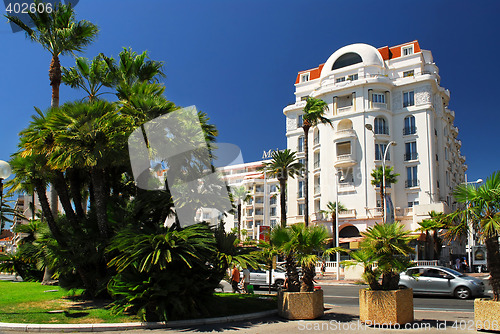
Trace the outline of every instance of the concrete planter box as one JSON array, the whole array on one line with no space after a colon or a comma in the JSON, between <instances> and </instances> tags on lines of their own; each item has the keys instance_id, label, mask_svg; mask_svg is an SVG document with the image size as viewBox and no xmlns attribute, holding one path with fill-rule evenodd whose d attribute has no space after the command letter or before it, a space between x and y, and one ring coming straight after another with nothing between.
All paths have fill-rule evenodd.
<instances>
[{"instance_id":1,"label":"concrete planter box","mask_svg":"<svg viewBox=\"0 0 500 334\"><path fill-rule=\"evenodd\" d=\"M500 302L496 302L488 299L474 299L474 322L477 330L482 329L492 331L500 331Z\"/></svg>"},{"instance_id":2,"label":"concrete planter box","mask_svg":"<svg viewBox=\"0 0 500 334\"><path fill-rule=\"evenodd\" d=\"M282 317L293 320L305 319L315 319L324 315L324 311L323 290L320 289L313 292L284 292L282 291L278 293L278 314Z\"/></svg>"},{"instance_id":3,"label":"concrete planter box","mask_svg":"<svg viewBox=\"0 0 500 334\"><path fill-rule=\"evenodd\" d=\"M411 289L394 290L386 291L374 291L366 289L360 289L359 293L360 321L369 325L383 325L405 324L414 320L413 299L413 290Z\"/></svg>"}]
</instances>

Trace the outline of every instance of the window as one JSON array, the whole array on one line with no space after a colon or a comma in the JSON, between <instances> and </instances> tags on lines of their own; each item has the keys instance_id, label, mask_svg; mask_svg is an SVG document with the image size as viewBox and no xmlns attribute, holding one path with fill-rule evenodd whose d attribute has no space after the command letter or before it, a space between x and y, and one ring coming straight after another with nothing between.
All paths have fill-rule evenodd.
<instances>
[{"instance_id":1,"label":"window","mask_svg":"<svg viewBox=\"0 0 500 334\"><path fill-rule=\"evenodd\" d=\"M249 221L247 225L247 228L252 228L253 226L253 221ZM251 240L251 235L250 238Z\"/></svg>"},{"instance_id":2,"label":"window","mask_svg":"<svg viewBox=\"0 0 500 334\"><path fill-rule=\"evenodd\" d=\"M299 180L301 181L298 181L298 198L303 198L304 196L304 186L305 184L303 180Z\"/></svg>"},{"instance_id":3,"label":"window","mask_svg":"<svg viewBox=\"0 0 500 334\"><path fill-rule=\"evenodd\" d=\"M448 150L446 146L444 150L445 156L445 160L448 160Z\"/></svg>"},{"instance_id":4,"label":"window","mask_svg":"<svg viewBox=\"0 0 500 334\"><path fill-rule=\"evenodd\" d=\"M298 215L302 216L303 215L304 215L305 208L305 204L304 203L300 203L299 205L298 203Z\"/></svg>"},{"instance_id":5,"label":"window","mask_svg":"<svg viewBox=\"0 0 500 334\"><path fill-rule=\"evenodd\" d=\"M269 192L272 193L277 192L277 186L275 185L270 185L269 188Z\"/></svg>"},{"instance_id":6,"label":"window","mask_svg":"<svg viewBox=\"0 0 500 334\"><path fill-rule=\"evenodd\" d=\"M211 217L211 213L209 212L204 212L203 215L203 219L210 219Z\"/></svg>"},{"instance_id":7,"label":"window","mask_svg":"<svg viewBox=\"0 0 500 334\"><path fill-rule=\"evenodd\" d=\"M263 192L264 190L264 189L263 185L257 185L255 188L255 192Z\"/></svg>"},{"instance_id":8,"label":"window","mask_svg":"<svg viewBox=\"0 0 500 334\"><path fill-rule=\"evenodd\" d=\"M299 137L298 142L298 152L304 152L304 136L300 136L302 137Z\"/></svg>"},{"instance_id":9,"label":"window","mask_svg":"<svg viewBox=\"0 0 500 334\"><path fill-rule=\"evenodd\" d=\"M334 63L331 70L335 70L344 67L360 63L363 61L360 55L356 53L352 52L348 52L339 57Z\"/></svg>"},{"instance_id":10,"label":"window","mask_svg":"<svg viewBox=\"0 0 500 334\"><path fill-rule=\"evenodd\" d=\"M314 178L314 194L320 194L320 176L318 176Z\"/></svg>"},{"instance_id":11,"label":"window","mask_svg":"<svg viewBox=\"0 0 500 334\"><path fill-rule=\"evenodd\" d=\"M407 116L404 120L404 124L403 135L407 135L414 134L416 133L415 118L414 116Z\"/></svg>"},{"instance_id":12,"label":"window","mask_svg":"<svg viewBox=\"0 0 500 334\"><path fill-rule=\"evenodd\" d=\"M357 80L358 80L358 74L352 74L354 75L349 75L348 78L348 80L352 81Z\"/></svg>"},{"instance_id":13,"label":"window","mask_svg":"<svg viewBox=\"0 0 500 334\"><path fill-rule=\"evenodd\" d=\"M305 159L303 158L299 159L298 158L298 162L301 164L303 165L301 166L305 166Z\"/></svg>"},{"instance_id":14,"label":"window","mask_svg":"<svg viewBox=\"0 0 500 334\"><path fill-rule=\"evenodd\" d=\"M314 155L314 169L316 169L320 168L320 152L315 152Z\"/></svg>"},{"instance_id":15,"label":"window","mask_svg":"<svg viewBox=\"0 0 500 334\"><path fill-rule=\"evenodd\" d=\"M415 104L414 101L414 92L412 91L408 91L410 92L404 92L403 95L403 107L413 106Z\"/></svg>"},{"instance_id":16,"label":"window","mask_svg":"<svg viewBox=\"0 0 500 334\"><path fill-rule=\"evenodd\" d=\"M262 221L260 220L256 220L255 225L256 226L261 226L262 225Z\"/></svg>"},{"instance_id":17,"label":"window","mask_svg":"<svg viewBox=\"0 0 500 334\"><path fill-rule=\"evenodd\" d=\"M298 115L297 122L297 127L302 127L303 125L303 115Z\"/></svg>"},{"instance_id":18,"label":"window","mask_svg":"<svg viewBox=\"0 0 500 334\"><path fill-rule=\"evenodd\" d=\"M413 77L414 75L414 70L409 70L411 71L407 71L403 72L403 77Z\"/></svg>"},{"instance_id":19,"label":"window","mask_svg":"<svg viewBox=\"0 0 500 334\"><path fill-rule=\"evenodd\" d=\"M309 81L309 73L304 73L306 74L302 74L301 77L301 82L305 82Z\"/></svg>"},{"instance_id":20,"label":"window","mask_svg":"<svg viewBox=\"0 0 500 334\"><path fill-rule=\"evenodd\" d=\"M350 140L349 142L345 142L337 143L337 157L339 156L346 155L350 155L351 153L351 145Z\"/></svg>"},{"instance_id":21,"label":"window","mask_svg":"<svg viewBox=\"0 0 500 334\"><path fill-rule=\"evenodd\" d=\"M372 102L377 103L386 103L385 100L385 94L381 93L373 93L372 96Z\"/></svg>"},{"instance_id":22,"label":"window","mask_svg":"<svg viewBox=\"0 0 500 334\"><path fill-rule=\"evenodd\" d=\"M413 142L409 142L405 143L405 153L404 160L407 161L412 160L416 160L418 157L416 146L416 141L411 141Z\"/></svg>"},{"instance_id":23,"label":"window","mask_svg":"<svg viewBox=\"0 0 500 334\"><path fill-rule=\"evenodd\" d=\"M248 209L247 212L247 214L245 215L249 216L253 216L253 209Z\"/></svg>"},{"instance_id":24,"label":"window","mask_svg":"<svg viewBox=\"0 0 500 334\"><path fill-rule=\"evenodd\" d=\"M388 144L386 143L375 143L375 160L383 160L383 156ZM390 150L387 151L386 160L389 161L390 161Z\"/></svg>"},{"instance_id":25,"label":"window","mask_svg":"<svg viewBox=\"0 0 500 334\"><path fill-rule=\"evenodd\" d=\"M276 205L277 201L277 198L275 197L271 197L269 202L271 206L272 205Z\"/></svg>"},{"instance_id":26,"label":"window","mask_svg":"<svg viewBox=\"0 0 500 334\"><path fill-rule=\"evenodd\" d=\"M262 204L264 203L263 198L264 197L255 197L255 203L258 204Z\"/></svg>"},{"instance_id":27,"label":"window","mask_svg":"<svg viewBox=\"0 0 500 334\"><path fill-rule=\"evenodd\" d=\"M314 134L314 145L318 145L320 142L320 134L319 129L315 129Z\"/></svg>"},{"instance_id":28,"label":"window","mask_svg":"<svg viewBox=\"0 0 500 334\"><path fill-rule=\"evenodd\" d=\"M413 45L409 45L411 46L406 46L402 47L402 54L403 56L407 56L413 54L414 52Z\"/></svg>"},{"instance_id":29,"label":"window","mask_svg":"<svg viewBox=\"0 0 500 334\"><path fill-rule=\"evenodd\" d=\"M407 172L407 178L405 184L406 188L413 187L415 187L419 185L419 182L417 172L417 166L411 166L413 167L408 167L406 168Z\"/></svg>"},{"instance_id":30,"label":"window","mask_svg":"<svg viewBox=\"0 0 500 334\"><path fill-rule=\"evenodd\" d=\"M301 99L301 101L306 101L309 96L305 95L307 96L302 96Z\"/></svg>"},{"instance_id":31,"label":"window","mask_svg":"<svg viewBox=\"0 0 500 334\"><path fill-rule=\"evenodd\" d=\"M408 203L408 207L413 207L417 205L419 205L419 201L409 201Z\"/></svg>"},{"instance_id":32,"label":"window","mask_svg":"<svg viewBox=\"0 0 500 334\"><path fill-rule=\"evenodd\" d=\"M386 125L386 121L385 119L381 117L377 117L374 121L374 133L377 134L389 134L388 128Z\"/></svg>"},{"instance_id":33,"label":"window","mask_svg":"<svg viewBox=\"0 0 500 334\"><path fill-rule=\"evenodd\" d=\"M341 78L336 78L335 82L337 83L346 81L346 78L344 77L339 77Z\"/></svg>"},{"instance_id":34,"label":"window","mask_svg":"<svg viewBox=\"0 0 500 334\"><path fill-rule=\"evenodd\" d=\"M261 208L256 208L255 211L255 215L263 215L263 209Z\"/></svg>"},{"instance_id":35,"label":"window","mask_svg":"<svg viewBox=\"0 0 500 334\"><path fill-rule=\"evenodd\" d=\"M277 220L275 219L271 219L270 222L271 228L274 228L277 224Z\"/></svg>"}]
</instances>

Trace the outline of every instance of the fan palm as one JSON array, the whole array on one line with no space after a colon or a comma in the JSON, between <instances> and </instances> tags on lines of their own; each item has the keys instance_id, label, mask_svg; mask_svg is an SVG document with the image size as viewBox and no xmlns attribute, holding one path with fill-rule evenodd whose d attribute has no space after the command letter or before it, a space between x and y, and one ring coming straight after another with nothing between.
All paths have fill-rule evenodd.
<instances>
[{"instance_id":1,"label":"fan palm","mask_svg":"<svg viewBox=\"0 0 500 334\"><path fill-rule=\"evenodd\" d=\"M371 184L375 186L379 186L381 204L382 216L385 217L384 215L385 207L384 186L386 187L392 184L398 182L397 177L399 174L393 172L393 167L385 166L385 174L383 171L383 167L379 166L373 170L371 174L372 178ZM385 175L385 181L383 180ZM385 219L383 218L383 222Z\"/></svg>"},{"instance_id":2,"label":"fan palm","mask_svg":"<svg viewBox=\"0 0 500 334\"><path fill-rule=\"evenodd\" d=\"M309 225L309 203L308 180L308 153L309 149L308 144L308 135L310 128L316 126L321 123L324 124L328 124L332 126L331 122L328 118L324 117L325 114L328 110L328 106L326 102L320 99L317 99L312 97L308 97L305 108L304 107L303 123L302 127L304 132L304 140L305 162L305 187L304 191L305 203L305 207L304 214L306 227Z\"/></svg>"},{"instance_id":3,"label":"fan palm","mask_svg":"<svg viewBox=\"0 0 500 334\"><path fill-rule=\"evenodd\" d=\"M296 261L293 246L294 248L294 242L292 233L291 229L281 226L280 227L276 227L271 230L270 235L269 244L265 247L273 250L277 253L282 255L285 259L285 266L287 274L288 280L288 291L293 292L298 292L300 289L300 284L299 275L297 269L297 263Z\"/></svg>"},{"instance_id":4,"label":"fan palm","mask_svg":"<svg viewBox=\"0 0 500 334\"><path fill-rule=\"evenodd\" d=\"M440 254L442 242L441 238L439 236L439 230L445 228L446 225L444 216L442 213L438 213L432 210L429 214L430 218L418 223L421 227L416 230L419 231L426 232L427 236L432 230L433 234L432 236L433 242L433 259L438 261Z\"/></svg>"},{"instance_id":5,"label":"fan palm","mask_svg":"<svg viewBox=\"0 0 500 334\"><path fill-rule=\"evenodd\" d=\"M336 232L336 222L337 206L337 202L333 202L329 201L327 204L327 210L324 210L320 211L324 214L329 215L332 217L332 236L334 239L333 243L333 247L337 247L335 238ZM347 209L342 203L338 202L338 212L347 210Z\"/></svg>"},{"instance_id":6,"label":"fan palm","mask_svg":"<svg viewBox=\"0 0 500 334\"><path fill-rule=\"evenodd\" d=\"M490 272L490 284L492 288L494 301L500 301L500 251L499 247L500 223L500 171L496 171L492 175L488 177L484 184L478 187L471 184L465 185L460 185L455 189L454 196L457 201L466 205L465 208L457 211L448 215L447 218L454 222L448 226L450 229L450 233L456 236L465 236L471 232L476 233L481 236L485 243L487 255L487 266Z\"/></svg>"},{"instance_id":7,"label":"fan palm","mask_svg":"<svg viewBox=\"0 0 500 334\"><path fill-rule=\"evenodd\" d=\"M237 222L237 233L238 239L242 240L241 239L241 225L242 207L242 203L245 202L249 201L253 198L252 197L247 190L245 186L241 186L237 187L233 187L231 188L233 200L237 201L237 213L238 217Z\"/></svg>"},{"instance_id":8,"label":"fan palm","mask_svg":"<svg viewBox=\"0 0 500 334\"><path fill-rule=\"evenodd\" d=\"M49 72L49 78L52 89L51 108L59 108L59 90L62 78L62 74L59 56L80 52L96 38L98 31L97 26L86 20L76 21L74 11L71 5L66 5L60 4L50 13L43 11L27 12L34 25L34 30L17 17L6 14L7 18L26 32L26 35L30 40L39 44L50 53L52 57ZM58 203L57 194L54 188L51 192L51 206L55 216L57 213L57 207Z\"/></svg>"},{"instance_id":9,"label":"fan palm","mask_svg":"<svg viewBox=\"0 0 500 334\"><path fill-rule=\"evenodd\" d=\"M278 179L280 187L280 199L281 221L281 226L286 228L286 186L288 178L301 175L303 165L297 161L296 154L288 149L281 151L273 151L271 154L271 161L264 163L264 166L260 169L269 175Z\"/></svg>"}]
</instances>

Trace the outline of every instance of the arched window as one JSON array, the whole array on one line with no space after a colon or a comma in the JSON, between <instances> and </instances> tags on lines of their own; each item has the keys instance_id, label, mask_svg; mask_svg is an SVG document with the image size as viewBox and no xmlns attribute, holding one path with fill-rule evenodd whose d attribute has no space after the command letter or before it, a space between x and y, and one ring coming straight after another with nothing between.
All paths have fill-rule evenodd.
<instances>
[{"instance_id":1,"label":"arched window","mask_svg":"<svg viewBox=\"0 0 500 334\"><path fill-rule=\"evenodd\" d=\"M350 53L346 53L338 58L333 65L332 70L334 70L362 62L362 58L357 53L349 52Z\"/></svg>"},{"instance_id":2,"label":"arched window","mask_svg":"<svg viewBox=\"0 0 500 334\"><path fill-rule=\"evenodd\" d=\"M376 117L374 123L374 130L375 134L384 134L388 135L389 133L388 127L387 127L385 119L381 117Z\"/></svg>"},{"instance_id":3,"label":"arched window","mask_svg":"<svg viewBox=\"0 0 500 334\"><path fill-rule=\"evenodd\" d=\"M415 117L411 115L409 116L407 116L404 120L404 125L403 134L406 135L415 134L416 132Z\"/></svg>"}]
</instances>

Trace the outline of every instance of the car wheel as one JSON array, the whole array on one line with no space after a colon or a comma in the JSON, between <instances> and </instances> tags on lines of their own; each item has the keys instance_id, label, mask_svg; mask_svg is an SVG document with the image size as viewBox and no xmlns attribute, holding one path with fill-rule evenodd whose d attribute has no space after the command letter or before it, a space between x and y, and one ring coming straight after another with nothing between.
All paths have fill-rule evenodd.
<instances>
[{"instance_id":1,"label":"car wheel","mask_svg":"<svg viewBox=\"0 0 500 334\"><path fill-rule=\"evenodd\" d=\"M274 286L276 289L280 289L282 288L284 284L284 280L278 279L280 280L276 280L274 284Z\"/></svg>"},{"instance_id":2,"label":"car wheel","mask_svg":"<svg viewBox=\"0 0 500 334\"><path fill-rule=\"evenodd\" d=\"M456 288L454 294L456 298L463 299L469 299L471 296L471 291L469 288L462 286Z\"/></svg>"}]
</instances>

